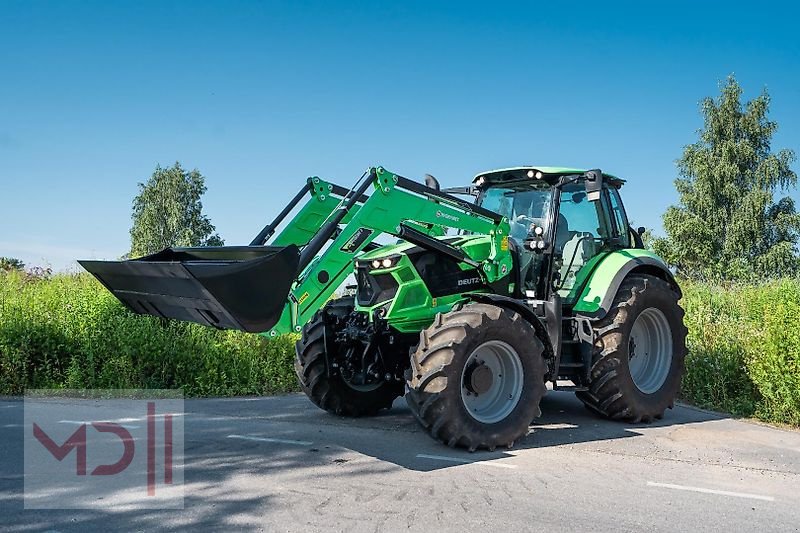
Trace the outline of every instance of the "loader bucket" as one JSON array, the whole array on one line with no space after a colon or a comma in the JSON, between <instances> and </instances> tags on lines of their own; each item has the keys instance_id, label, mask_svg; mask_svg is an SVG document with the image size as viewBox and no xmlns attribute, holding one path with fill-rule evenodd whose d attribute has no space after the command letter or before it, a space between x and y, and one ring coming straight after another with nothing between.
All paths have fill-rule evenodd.
<instances>
[{"instance_id":1,"label":"loader bucket","mask_svg":"<svg viewBox=\"0 0 800 533\"><path fill-rule=\"evenodd\" d=\"M299 268L299 249L294 245L283 247L257 246L237 246L182 248L168 248L157 253L137 259L124 261L78 261L86 270L91 273L123 303L137 313L194 322L222 329L235 329L251 332L263 332L272 328L279 319Z\"/></svg>"}]
</instances>

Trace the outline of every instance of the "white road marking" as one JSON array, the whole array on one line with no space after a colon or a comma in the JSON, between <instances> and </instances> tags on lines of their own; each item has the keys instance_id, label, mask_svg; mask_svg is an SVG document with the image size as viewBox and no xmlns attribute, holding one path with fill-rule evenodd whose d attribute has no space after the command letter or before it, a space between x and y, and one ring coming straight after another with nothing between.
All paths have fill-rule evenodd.
<instances>
[{"instance_id":1,"label":"white road marking","mask_svg":"<svg viewBox=\"0 0 800 533\"><path fill-rule=\"evenodd\" d=\"M775 501L773 497L769 496L720 490L696 487L654 482L648 481L647 486L664 488L694 492L742 498L752 499L764 501Z\"/></svg>"},{"instance_id":2,"label":"white road marking","mask_svg":"<svg viewBox=\"0 0 800 533\"><path fill-rule=\"evenodd\" d=\"M143 422L147 420L147 417L130 417L126 418L120 418L115 420L111 420L111 422L121 423L122 422ZM173 418L176 417L185 416L185 413L157 413L152 416L155 418L163 418L168 415Z\"/></svg>"},{"instance_id":3,"label":"white road marking","mask_svg":"<svg viewBox=\"0 0 800 533\"><path fill-rule=\"evenodd\" d=\"M63 424L82 425L87 424L85 425L90 425L94 422L110 422L108 421L83 421L65 420L61 420L57 423ZM126 429L139 429L140 426L135 425L117 424Z\"/></svg>"},{"instance_id":4,"label":"white road marking","mask_svg":"<svg viewBox=\"0 0 800 533\"><path fill-rule=\"evenodd\" d=\"M242 435L237 435L233 434L227 436L227 438L236 439L249 440L253 441L295 445L308 446L314 443L310 441L295 440L276 438L259 437Z\"/></svg>"},{"instance_id":5,"label":"white road marking","mask_svg":"<svg viewBox=\"0 0 800 533\"><path fill-rule=\"evenodd\" d=\"M444 461L462 464L477 464L502 468L517 469L516 465L497 462L490 460L467 460L455 457L444 456L423 454L417 454L416 457L418 458L436 460Z\"/></svg>"},{"instance_id":6,"label":"white road marking","mask_svg":"<svg viewBox=\"0 0 800 533\"><path fill-rule=\"evenodd\" d=\"M535 429L557 430L568 429L578 429L579 427L578 425L567 423L553 423L549 424L534 424L531 426Z\"/></svg>"}]
</instances>

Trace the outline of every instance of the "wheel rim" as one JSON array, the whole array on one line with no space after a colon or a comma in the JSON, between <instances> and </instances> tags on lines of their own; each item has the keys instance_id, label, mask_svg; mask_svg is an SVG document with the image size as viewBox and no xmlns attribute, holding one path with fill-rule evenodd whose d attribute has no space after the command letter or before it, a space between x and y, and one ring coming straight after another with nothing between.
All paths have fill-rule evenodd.
<instances>
[{"instance_id":1,"label":"wheel rim","mask_svg":"<svg viewBox=\"0 0 800 533\"><path fill-rule=\"evenodd\" d=\"M629 344L629 367L634 383L640 391L646 394L651 394L659 390L666 380L671 367L673 351L671 330L666 317L661 310L654 308L648 308L639 314L634 323L631 330Z\"/></svg>"},{"instance_id":2,"label":"wheel rim","mask_svg":"<svg viewBox=\"0 0 800 533\"><path fill-rule=\"evenodd\" d=\"M378 382L370 384L362 385L354 384L343 378L342 377L342 381L350 388L358 392L370 392L378 389L382 384L382 382Z\"/></svg>"},{"instance_id":3,"label":"wheel rim","mask_svg":"<svg viewBox=\"0 0 800 533\"><path fill-rule=\"evenodd\" d=\"M506 418L515 408L521 397L523 385L523 368L518 353L507 343L493 339L482 344L472 352L462 370L461 383L461 396L463 404L469 414L477 421L487 424L496 423Z\"/></svg>"}]
</instances>

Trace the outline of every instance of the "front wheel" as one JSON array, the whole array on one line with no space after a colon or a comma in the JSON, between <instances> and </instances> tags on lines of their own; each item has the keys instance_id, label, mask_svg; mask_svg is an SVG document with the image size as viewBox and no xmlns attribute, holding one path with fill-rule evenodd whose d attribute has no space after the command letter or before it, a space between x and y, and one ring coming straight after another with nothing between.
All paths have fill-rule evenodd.
<instances>
[{"instance_id":1,"label":"front wheel","mask_svg":"<svg viewBox=\"0 0 800 533\"><path fill-rule=\"evenodd\" d=\"M511 447L514 442L527 434L530 422L540 414L539 403L545 391L545 366L542 343L536 336L534 328L517 313L496 306L474 303L448 313L438 315L433 324L421 332L419 346L411 353L411 366L406 399L414 415L433 437L452 447L464 447L472 451L478 448L493 450L498 446Z\"/></svg>"},{"instance_id":2,"label":"front wheel","mask_svg":"<svg viewBox=\"0 0 800 533\"><path fill-rule=\"evenodd\" d=\"M353 309L347 298L329 303L323 310L317 312L302 330L302 336L296 343L296 354L295 369L301 389L315 405L328 412L342 416L355 417L375 415L380 411L391 407L395 399L403 394L404 388L402 382L390 382L382 381L374 384L360 385L349 383L340 374L332 375L327 370L326 349L335 350L335 345L326 346L325 337L326 329L325 312L347 313Z\"/></svg>"},{"instance_id":3,"label":"front wheel","mask_svg":"<svg viewBox=\"0 0 800 533\"><path fill-rule=\"evenodd\" d=\"M686 328L683 323L683 312L678 303L679 294L664 280L648 275L632 275L624 280L607 315L595 325L595 347L590 376L589 390L576 393L588 408L605 417L637 423L662 418L666 408L672 408L680 387L686 353Z\"/></svg>"}]
</instances>

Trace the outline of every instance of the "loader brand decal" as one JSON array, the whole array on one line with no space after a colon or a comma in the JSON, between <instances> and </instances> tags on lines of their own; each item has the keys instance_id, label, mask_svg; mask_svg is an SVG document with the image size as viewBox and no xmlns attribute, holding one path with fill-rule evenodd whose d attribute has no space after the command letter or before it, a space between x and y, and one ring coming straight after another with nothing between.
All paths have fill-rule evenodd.
<instances>
[{"instance_id":1,"label":"loader brand decal","mask_svg":"<svg viewBox=\"0 0 800 533\"><path fill-rule=\"evenodd\" d=\"M455 222L459 222L460 218L451 214L440 211L436 211L436 217L439 218L444 218Z\"/></svg>"},{"instance_id":2,"label":"loader brand decal","mask_svg":"<svg viewBox=\"0 0 800 533\"><path fill-rule=\"evenodd\" d=\"M508 236L504 236L501 241L501 251L508 251L509 247L508 240L509 240Z\"/></svg>"},{"instance_id":3,"label":"loader brand decal","mask_svg":"<svg viewBox=\"0 0 800 533\"><path fill-rule=\"evenodd\" d=\"M373 234L373 230L365 227L359 227L354 233L344 244L340 249L343 252L348 253L352 253L358 250L365 241Z\"/></svg>"},{"instance_id":4,"label":"loader brand decal","mask_svg":"<svg viewBox=\"0 0 800 533\"><path fill-rule=\"evenodd\" d=\"M302 304L309 296L309 292L307 291L300 297L298 301L297 300L298 305Z\"/></svg>"}]
</instances>

